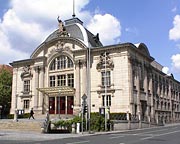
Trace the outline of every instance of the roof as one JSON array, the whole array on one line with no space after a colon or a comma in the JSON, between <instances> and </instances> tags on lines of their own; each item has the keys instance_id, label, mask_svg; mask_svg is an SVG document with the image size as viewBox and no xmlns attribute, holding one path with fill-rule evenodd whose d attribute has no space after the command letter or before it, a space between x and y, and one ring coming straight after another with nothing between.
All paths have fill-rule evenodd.
<instances>
[{"instance_id":1,"label":"roof","mask_svg":"<svg viewBox=\"0 0 180 144\"><path fill-rule=\"evenodd\" d=\"M13 68L11 66L2 64L1 66L0 64L0 70L4 69L8 71L12 74L13 72Z\"/></svg>"},{"instance_id":2,"label":"roof","mask_svg":"<svg viewBox=\"0 0 180 144\"><path fill-rule=\"evenodd\" d=\"M67 86L62 86L58 87L51 87L41 88L37 88L37 90L49 96L58 95L62 96L63 94L63 96L66 95L74 95L75 91L75 89L71 87Z\"/></svg>"},{"instance_id":3,"label":"roof","mask_svg":"<svg viewBox=\"0 0 180 144\"><path fill-rule=\"evenodd\" d=\"M99 39L99 35L98 34L96 35L93 34L83 26L83 22L77 18L73 18L65 21L65 26L64 26L66 30L66 31L70 37L76 38L80 40L82 42L88 47L97 47L102 46L102 44ZM53 32L53 33L49 35L45 41L46 43L52 41L52 40L57 38L60 36L58 35L59 29L58 29Z\"/></svg>"}]
</instances>

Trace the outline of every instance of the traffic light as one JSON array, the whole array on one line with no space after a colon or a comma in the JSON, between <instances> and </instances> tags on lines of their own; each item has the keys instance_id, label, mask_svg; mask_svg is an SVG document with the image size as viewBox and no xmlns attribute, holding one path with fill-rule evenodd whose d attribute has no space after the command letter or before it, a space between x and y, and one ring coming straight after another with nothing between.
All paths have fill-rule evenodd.
<instances>
[{"instance_id":1,"label":"traffic light","mask_svg":"<svg viewBox=\"0 0 180 144\"><path fill-rule=\"evenodd\" d=\"M85 106L84 104L83 111L84 114L87 113L88 108L86 104Z\"/></svg>"}]
</instances>

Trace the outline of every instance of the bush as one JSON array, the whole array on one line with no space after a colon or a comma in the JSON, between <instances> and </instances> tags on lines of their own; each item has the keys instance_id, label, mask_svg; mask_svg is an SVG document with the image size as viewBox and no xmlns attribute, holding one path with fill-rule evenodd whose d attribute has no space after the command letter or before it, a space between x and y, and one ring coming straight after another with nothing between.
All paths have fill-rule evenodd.
<instances>
[{"instance_id":1,"label":"bush","mask_svg":"<svg viewBox=\"0 0 180 144\"><path fill-rule=\"evenodd\" d=\"M9 119L13 119L14 118L14 114L8 114L7 117Z\"/></svg>"},{"instance_id":2,"label":"bush","mask_svg":"<svg viewBox=\"0 0 180 144\"><path fill-rule=\"evenodd\" d=\"M105 120L103 116L98 113L91 113L91 121L90 119L91 126L90 130L95 131L104 131L105 129L105 125L104 127L105 123Z\"/></svg>"},{"instance_id":3,"label":"bush","mask_svg":"<svg viewBox=\"0 0 180 144\"><path fill-rule=\"evenodd\" d=\"M97 111L97 113L91 113L90 126L91 124L90 130L93 131L104 131L105 129L105 120L104 116L100 115ZM54 126L58 128L58 127L61 128L63 127L64 128L68 129L70 132L72 129L72 125L73 123L77 124L78 123L82 123L82 121L81 117L77 116L72 119L70 120L60 120L56 122L53 122ZM111 120L107 120L107 129L110 130L110 124L113 125L113 122ZM84 117L84 123L83 121L84 126L83 126L85 129L85 123L86 125L85 119Z\"/></svg>"},{"instance_id":4,"label":"bush","mask_svg":"<svg viewBox=\"0 0 180 144\"><path fill-rule=\"evenodd\" d=\"M19 120L21 118L29 118L30 113L29 115L29 113L25 113L21 115L18 115ZM8 114L7 117L9 119L13 119L14 118L14 114Z\"/></svg>"},{"instance_id":5,"label":"bush","mask_svg":"<svg viewBox=\"0 0 180 144\"><path fill-rule=\"evenodd\" d=\"M54 126L58 128L58 127L62 129L62 128L65 129L69 130L70 132L72 129L72 124L75 123L76 124L77 123L81 123L81 118L79 116L75 116L73 119L69 120L60 120L56 122L53 122Z\"/></svg>"}]
</instances>

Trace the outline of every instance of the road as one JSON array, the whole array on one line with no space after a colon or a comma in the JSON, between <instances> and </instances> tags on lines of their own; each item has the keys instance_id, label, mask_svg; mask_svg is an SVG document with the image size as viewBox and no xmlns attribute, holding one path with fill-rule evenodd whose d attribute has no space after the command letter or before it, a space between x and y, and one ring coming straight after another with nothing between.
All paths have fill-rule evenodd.
<instances>
[{"instance_id":1,"label":"road","mask_svg":"<svg viewBox=\"0 0 180 144\"><path fill-rule=\"evenodd\" d=\"M14 140L6 139L1 139L4 137L0 135L0 141L1 144L25 144L23 143L30 144L180 144L180 126L179 124L177 125L173 125L162 127L146 129L128 131L120 132L103 133L89 134L70 136L66 138L64 137L58 137L61 135L57 134L52 134L51 136L44 134L38 139L33 139L33 136L32 138L27 140L24 139L20 140L21 139Z\"/></svg>"}]
</instances>

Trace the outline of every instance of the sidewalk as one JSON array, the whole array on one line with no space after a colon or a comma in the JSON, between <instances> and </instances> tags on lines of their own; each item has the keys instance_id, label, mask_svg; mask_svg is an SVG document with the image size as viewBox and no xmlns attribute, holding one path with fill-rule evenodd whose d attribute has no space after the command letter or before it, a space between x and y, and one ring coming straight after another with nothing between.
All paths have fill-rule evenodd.
<instances>
[{"instance_id":1,"label":"sidewalk","mask_svg":"<svg viewBox=\"0 0 180 144\"><path fill-rule=\"evenodd\" d=\"M53 134L46 134L38 132L26 131L22 131L13 129L5 130L0 129L0 140L14 140L29 141L43 141L57 139L67 138L74 137L78 137L90 135L93 135L109 133L114 133L128 131L134 131L132 130L128 130L116 131L102 132L98 132L91 134L90 134L87 132L76 134L69 133L61 134L63 133L57 134L59 133ZM41 119L35 119L37 120L30 119L32 120L26 119L19 119L19 121L41 121L39 122L44 121ZM165 127L171 126L180 125L180 123L175 123L171 124L165 124ZM1 121L14 121L12 120L0 120ZM153 128L157 128L155 127L150 127ZM141 130L143 129L138 129Z\"/></svg>"},{"instance_id":2,"label":"sidewalk","mask_svg":"<svg viewBox=\"0 0 180 144\"><path fill-rule=\"evenodd\" d=\"M77 137L82 136L86 134L81 135L83 134L82 133L78 134L67 133L63 134L62 133L50 134L44 133L33 131L29 131L25 130L23 131L19 129L14 129L8 128L10 129L0 129L0 140L13 140L30 141L44 141L48 140L57 139L73 137ZM3 122L17 123L22 122L27 122L28 125L28 122L42 122L45 120L43 119L25 119L18 119L18 121L16 122L12 119L0 119L0 124L3 124Z\"/></svg>"},{"instance_id":3,"label":"sidewalk","mask_svg":"<svg viewBox=\"0 0 180 144\"><path fill-rule=\"evenodd\" d=\"M65 138L74 137L78 137L82 135L83 134L46 134L34 132L28 132L12 130L3 130L1 131L0 129L0 139L3 140L15 140L30 141L42 141L49 140L58 139Z\"/></svg>"}]
</instances>

